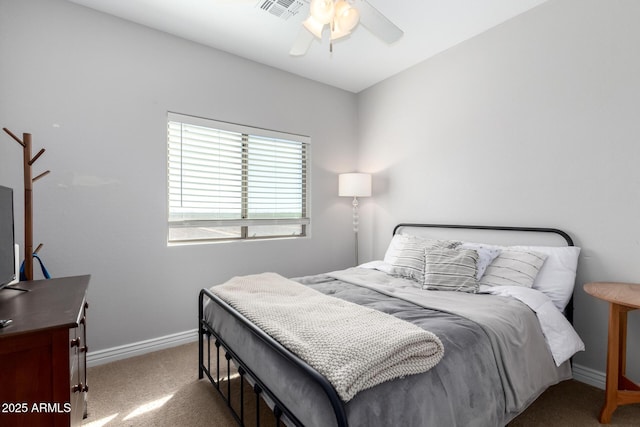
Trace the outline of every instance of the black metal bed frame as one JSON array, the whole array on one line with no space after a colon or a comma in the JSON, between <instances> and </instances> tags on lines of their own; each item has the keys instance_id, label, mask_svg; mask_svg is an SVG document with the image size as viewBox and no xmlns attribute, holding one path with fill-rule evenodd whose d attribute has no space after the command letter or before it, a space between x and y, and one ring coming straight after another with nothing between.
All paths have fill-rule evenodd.
<instances>
[{"instance_id":1,"label":"black metal bed frame","mask_svg":"<svg viewBox=\"0 0 640 427\"><path fill-rule=\"evenodd\" d=\"M256 400L256 418L255 425L260 427L260 420L259 399L263 393L274 403L273 409L276 424L278 427L284 414L295 426L303 426L302 422L295 416L265 384L233 351L207 322L204 317L204 309L205 297L218 305L234 317L254 335L286 360L306 373L325 393L334 411L338 427L348 427L347 419L343 403L335 389L326 378L309 365L263 331L229 305L207 289L201 289L199 296L199 379L206 375L214 386L225 400L234 418L241 426L245 426L244 407L244 395L242 383L246 376L254 383L253 390ZM230 360L234 360L241 380L240 395L240 414L231 406ZM221 388L220 367L220 346L225 352L225 358L227 362L227 391L226 396ZM213 335L216 355L216 373L214 378L211 372L211 339ZM204 364L204 343L206 337L207 347L207 365Z\"/></svg>"},{"instance_id":2,"label":"black metal bed frame","mask_svg":"<svg viewBox=\"0 0 640 427\"><path fill-rule=\"evenodd\" d=\"M281 424L283 415L296 426L304 426L290 409L286 407L276 395L261 379L259 375L251 370L225 342L221 336L208 324L204 316L204 307L207 300L220 306L236 319L256 337L287 361L307 374L325 393L333 409L338 427L347 427L348 423L344 405L334 388L325 377L259 328L229 305L207 289L202 289L199 294L198 324L199 348L199 359L198 378L202 379L205 375L224 399L233 417L241 426L245 426L244 401L245 397L243 384L246 376L253 385L256 405L256 414L255 425L260 427L260 416L259 403L261 396L267 396L273 403L272 410L277 427ZM564 238L568 246L573 246L573 240L566 232L553 228L441 224L440 224L399 223L393 230L394 235L402 228L425 228L489 230L545 233L554 233ZM240 414L231 404L231 360L233 360L240 378ZM226 381L227 385L226 396L220 383L225 379L220 377L220 348L223 349L227 367ZM215 348L216 369L215 376L211 370L211 361L212 351L211 346L212 336ZM564 312L568 320L572 323L573 311L573 297ZM205 341L206 343L206 365L205 362Z\"/></svg>"}]
</instances>

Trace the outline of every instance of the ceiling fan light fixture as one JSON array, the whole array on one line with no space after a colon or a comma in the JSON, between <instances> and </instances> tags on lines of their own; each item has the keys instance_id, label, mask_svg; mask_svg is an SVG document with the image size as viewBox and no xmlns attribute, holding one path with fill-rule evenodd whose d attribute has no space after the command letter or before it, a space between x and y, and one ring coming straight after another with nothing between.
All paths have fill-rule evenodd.
<instances>
[{"instance_id":1,"label":"ceiling fan light fixture","mask_svg":"<svg viewBox=\"0 0 640 427\"><path fill-rule=\"evenodd\" d=\"M334 16L335 9L335 5L333 0L311 0L310 7L310 16L311 16L320 23L324 25L330 23Z\"/></svg>"},{"instance_id":2,"label":"ceiling fan light fixture","mask_svg":"<svg viewBox=\"0 0 640 427\"><path fill-rule=\"evenodd\" d=\"M361 19L365 27L383 41L389 44L393 43L402 37L403 31L371 5L368 0L303 0L309 4L309 16L303 23L304 30L301 30L290 52L291 56L300 56L305 54L311 45L315 37L322 40L325 25L329 25L330 40L329 47L329 52L333 52L333 41L349 35L358 25ZM276 0L280 1L295 1L293 0ZM302 0L294 0L300 2Z\"/></svg>"},{"instance_id":3,"label":"ceiling fan light fixture","mask_svg":"<svg viewBox=\"0 0 640 427\"><path fill-rule=\"evenodd\" d=\"M331 33L330 40L336 40L349 35L352 33L349 31L345 31L338 28L331 29Z\"/></svg>"},{"instance_id":4,"label":"ceiling fan light fixture","mask_svg":"<svg viewBox=\"0 0 640 427\"><path fill-rule=\"evenodd\" d=\"M341 30L345 32L351 32L359 22L359 13L357 9L351 6L348 2L344 0L340 0L335 7L335 12L334 21Z\"/></svg>"},{"instance_id":5,"label":"ceiling fan light fixture","mask_svg":"<svg viewBox=\"0 0 640 427\"><path fill-rule=\"evenodd\" d=\"M311 15L303 22L303 26L310 32L315 36L320 39L322 38L322 33L324 28L324 24L320 22Z\"/></svg>"}]
</instances>

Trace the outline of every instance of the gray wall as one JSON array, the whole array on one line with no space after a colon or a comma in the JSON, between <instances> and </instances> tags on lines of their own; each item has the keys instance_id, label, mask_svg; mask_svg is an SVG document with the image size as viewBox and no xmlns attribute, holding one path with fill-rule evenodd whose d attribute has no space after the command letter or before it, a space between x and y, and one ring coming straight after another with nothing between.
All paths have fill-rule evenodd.
<instances>
[{"instance_id":1,"label":"gray wall","mask_svg":"<svg viewBox=\"0 0 640 427\"><path fill-rule=\"evenodd\" d=\"M238 275L272 270L291 277L347 267L352 262L351 201L337 197L337 173L352 171L356 163L356 96L348 93L59 0L0 0L0 125L17 133L32 132L35 150L44 147L47 151L33 167L36 173L50 168L52 174L35 183L35 243L45 243L41 256L54 277L91 273L89 346L93 352L195 329L198 291ZM303 239L166 247L166 112L171 111L312 136L312 238ZM0 184L15 187L18 220L16 232L22 245L22 151L3 131L0 137ZM312 114L311 106L324 115Z\"/></svg>"},{"instance_id":2,"label":"gray wall","mask_svg":"<svg viewBox=\"0 0 640 427\"><path fill-rule=\"evenodd\" d=\"M363 204L361 254L366 258L381 258L389 241L392 225L401 221L497 224L559 227L569 232L583 249L575 293L575 326L588 348L574 359L576 364L597 371L605 371L608 305L585 294L581 286L588 281L640 281L640 122L637 109L640 102L640 2L633 0L552 0L359 94L359 170L375 173L373 197ZM629 361L640 359L640 317L635 311L630 314ZM640 366L630 362L631 377L640 378Z\"/></svg>"}]
</instances>

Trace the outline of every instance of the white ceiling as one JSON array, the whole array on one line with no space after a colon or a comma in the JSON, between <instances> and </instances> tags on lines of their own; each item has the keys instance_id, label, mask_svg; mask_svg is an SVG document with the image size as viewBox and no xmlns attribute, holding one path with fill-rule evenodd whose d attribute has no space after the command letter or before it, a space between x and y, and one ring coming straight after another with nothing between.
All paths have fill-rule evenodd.
<instances>
[{"instance_id":1,"label":"white ceiling","mask_svg":"<svg viewBox=\"0 0 640 427\"><path fill-rule=\"evenodd\" d=\"M548 0L367 0L377 9L404 31L403 38L391 45L387 45L360 24L349 37L335 42L331 54L327 41L314 41L306 56L294 57L289 55L289 51L301 28L301 24L308 14L308 4L304 6L298 14L286 20L277 17L257 7L265 0L68 0L76 3L261 63L356 93L376 83L534 7Z\"/></svg>"}]
</instances>

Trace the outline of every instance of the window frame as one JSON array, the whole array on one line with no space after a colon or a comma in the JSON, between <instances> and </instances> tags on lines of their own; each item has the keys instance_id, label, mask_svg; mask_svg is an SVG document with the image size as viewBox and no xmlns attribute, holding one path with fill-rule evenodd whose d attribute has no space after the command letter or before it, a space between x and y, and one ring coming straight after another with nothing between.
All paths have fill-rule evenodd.
<instances>
[{"instance_id":1,"label":"window frame","mask_svg":"<svg viewBox=\"0 0 640 427\"><path fill-rule=\"evenodd\" d=\"M311 138L308 136L238 124L172 112L168 112L166 121L167 129L166 151L167 155L166 177L167 217L167 245L196 244L290 238L305 238L310 236L311 213L311 197L310 193L311 183ZM172 219L171 192L171 155L170 126L172 122L207 128L218 131L237 133L242 134L241 191L241 207L240 218L228 219ZM249 206L250 202L248 178L251 171L248 160L248 153L251 137L271 139L296 143L300 144L301 168L301 216L288 218L249 218ZM171 239L171 229L191 227L240 227L239 237L214 238L209 237L182 239ZM300 234L249 235L249 228L253 226L270 226L286 225L300 225ZM184 191L184 187L180 184L180 191Z\"/></svg>"}]
</instances>

